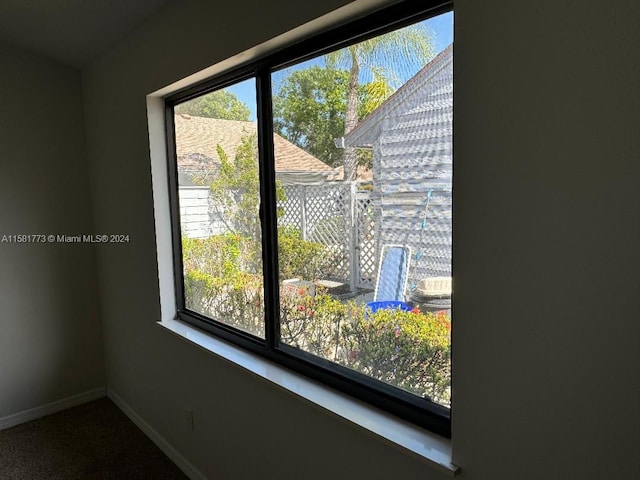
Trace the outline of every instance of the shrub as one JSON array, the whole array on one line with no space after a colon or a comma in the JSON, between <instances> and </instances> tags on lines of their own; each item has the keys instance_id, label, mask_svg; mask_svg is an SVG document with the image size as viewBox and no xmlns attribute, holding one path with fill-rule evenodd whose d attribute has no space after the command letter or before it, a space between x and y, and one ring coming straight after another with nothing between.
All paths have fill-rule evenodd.
<instances>
[{"instance_id":1,"label":"shrub","mask_svg":"<svg viewBox=\"0 0 640 480\"><path fill-rule=\"evenodd\" d=\"M263 287L260 251L260 246L254 239L235 233L229 233L202 239L182 238L185 299L188 308L223 322L254 333L263 332ZM330 256L326 254L324 245L303 240L293 230L284 230L279 236L281 273L289 278L298 277L305 279L319 279L324 269L330 262Z\"/></svg>"},{"instance_id":2,"label":"shrub","mask_svg":"<svg viewBox=\"0 0 640 480\"><path fill-rule=\"evenodd\" d=\"M244 272L236 272L224 277L215 276L200 270L192 270L185 273L184 279L185 285L185 297L188 308L224 323L257 335L264 335L263 289L261 276Z\"/></svg>"},{"instance_id":3,"label":"shrub","mask_svg":"<svg viewBox=\"0 0 640 480\"><path fill-rule=\"evenodd\" d=\"M281 295L280 310L281 340L285 343L327 359L335 359L342 349L341 327L346 319L347 309L346 305L324 292L319 287L315 296L308 295L304 289L296 293L286 293Z\"/></svg>"},{"instance_id":4,"label":"shrub","mask_svg":"<svg viewBox=\"0 0 640 480\"><path fill-rule=\"evenodd\" d=\"M312 281L322 278L330 267L332 263L332 256L328 248L323 245L323 244L302 239L299 231L290 227L279 228L278 237L278 248L280 275L282 279L293 278L299 278Z\"/></svg>"},{"instance_id":5,"label":"shrub","mask_svg":"<svg viewBox=\"0 0 640 480\"><path fill-rule=\"evenodd\" d=\"M280 330L282 342L326 359L337 362L369 376L445 405L450 401L450 320L446 315L385 309L373 313L352 302L346 304L327 294L325 289L317 287L313 296L307 288L281 289ZM261 269L256 268L259 248L255 240L236 234L225 234L201 240L183 238L185 297L188 308L243 330L259 335L264 335L263 284ZM284 276L312 280L320 278L332 259L323 245L301 239L298 233L289 229L280 229L279 238L281 271Z\"/></svg>"},{"instance_id":6,"label":"shrub","mask_svg":"<svg viewBox=\"0 0 640 480\"><path fill-rule=\"evenodd\" d=\"M182 242L183 253L182 257L185 274L190 271L197 270L216 276L224 277L242 271L253 273L261 273L259 266L261 261L259 245L252 239L233 233L222 234L203 239L195 239L183 237Z\"/></svg>"},{"instance_id":7,"label":"shrub","mask_svg":"<svg viewBox=\"0 0 640 480\"><path fill-rule=\"evenodd\" d=\"M344 339L349 353L343 361L346 365L367 375L445 405L450 402L450 320L445 314L422 313L415 309L409 312L393 309L382 309L373 313L352 305L350 319L345 328Z\"/></svg>"}]
</instances>

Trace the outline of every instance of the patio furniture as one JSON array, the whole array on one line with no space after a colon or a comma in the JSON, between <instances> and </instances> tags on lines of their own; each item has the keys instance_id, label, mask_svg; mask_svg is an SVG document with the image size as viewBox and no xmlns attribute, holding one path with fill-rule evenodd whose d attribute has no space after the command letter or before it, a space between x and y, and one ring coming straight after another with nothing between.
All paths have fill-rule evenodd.
<instances>
[{"instance_id":1,"label":"patio furniture","mask_svg":"<svg viewBox=\"0 0 640 480\"><path fill-rule=\"evenodd\" d=\"M381 308L394 309L399 309L407 311L411 310L410 306L404 302L404 294L407 284L411 251L410 247L399 245L384 245L381 252L381 258L375 288L373 301L366 304L366 307L373 312Z\"/></svg>"}]
</instances>

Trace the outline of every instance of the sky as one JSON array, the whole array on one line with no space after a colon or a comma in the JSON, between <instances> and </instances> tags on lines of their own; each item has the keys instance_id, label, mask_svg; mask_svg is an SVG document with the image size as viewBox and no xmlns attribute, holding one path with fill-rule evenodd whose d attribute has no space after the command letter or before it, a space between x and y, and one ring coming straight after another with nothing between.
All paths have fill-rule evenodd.
<instances>
[{"instance_id":1,"label":"sky","mask_svg":"<svg viewBox=\"0 0 640 480\"><path fill-rule=\"evenodd\" d=\"M430 32L433 40L436 54L440 52L450 44L453 40L453 12L449 12L422 22ZM255 81L251 79L226 88L233 93L244 103L250 108L250 120L255 121L256 119ZM289 74L297 69L306 68L312 65L323 65L322 57L312 60L290 67L284 71L274 73L273 80L274 94L276 93L281 79L284 75ZM409 80L404 78L403 81Z\"/></svg>"}]
</instances>

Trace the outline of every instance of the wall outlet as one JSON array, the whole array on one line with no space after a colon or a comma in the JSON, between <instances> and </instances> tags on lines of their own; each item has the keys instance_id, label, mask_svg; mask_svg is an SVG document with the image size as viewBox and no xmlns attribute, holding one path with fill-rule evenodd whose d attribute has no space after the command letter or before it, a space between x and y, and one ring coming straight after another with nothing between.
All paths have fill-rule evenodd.
<instances>
[{"instance_id":1,"label":"wall outlet","mask_svg":"<svg viewBox=\"0 0 640 480\"><path fill-rule=\"evenodd\" d=\"M185 424L188 430L190 431L194 431L194 415L193 410L189 409L185 409Z\"/></svg>"}]
</instances>

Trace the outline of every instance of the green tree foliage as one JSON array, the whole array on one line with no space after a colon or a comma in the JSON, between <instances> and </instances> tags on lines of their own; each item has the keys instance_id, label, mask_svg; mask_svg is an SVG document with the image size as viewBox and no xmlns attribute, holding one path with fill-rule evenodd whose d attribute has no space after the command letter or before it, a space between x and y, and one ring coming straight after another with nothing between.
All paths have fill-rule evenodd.
<instances>
[{"instance_id":1,"label":"green tree foliage","mask_svg":"<svg viewBox=\"0 0 640 480\"><path fill-rule=\"evenodd\" d=\"M176 106L175 112L179 114L187 114L195 116L231 120L236 120L249 121L250 115L250 111L246 104L239 100L234 93L225 90L218 90L188 101Z\"/></svg>"},{"instance_id":2,"label":"green tree foliage","mask_svg":"<svg viewBox=\"0 0 640 480\"><path fill-rule=\"evenodd\" d=\"M241 137L241 141L237 148L234 160L230 160L221 146L217 144L217 152L220 158L220 170L209 185L215 200L215 208L219 211L219 216L229 232L255 239L260 239L259 202L259 178L257 154L257 135L247 133ZM276 189L276 200L281 201L285 200L284 189L277 182Z\"/></svg>"},{"instance_id":3,"label":"green tree foliage","mask_svg":"<svg viewBox=\"0 0 640 480\"><path fill-rule=\"evenodd\" d=\"M348 71L317 66L313 66L307 69L295 71L285 79L274 98L274 128L277 133L331 166L341 166L343 151L335 146L334 139L343 136L345 128L345 119L348 79ZM394 90L381 78L358 87L359 107L358 118L363 118L380 105ZM370 167L371 159L369 152L361 151L358 155L358 164Z\"/></svg>"},{"instance_id":4,"label":"green tree foliage","mask_svg":"<svg viewBox=\"0 0 640 480\"><path fill-rule=\"evenodd\" d=\"M333 139L341 137L344 131L344 117L346 106L346 91L348 80L348 71L331 69L314 66L303 70L296 71L286 78L274 98L274 129L281 135L329 165L338 165L343 153L335 147Z\"/></svg>"}]
</instances>

